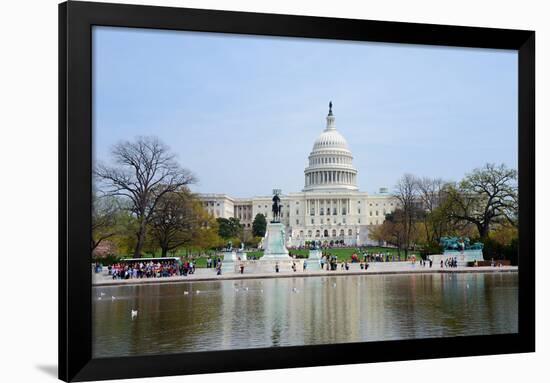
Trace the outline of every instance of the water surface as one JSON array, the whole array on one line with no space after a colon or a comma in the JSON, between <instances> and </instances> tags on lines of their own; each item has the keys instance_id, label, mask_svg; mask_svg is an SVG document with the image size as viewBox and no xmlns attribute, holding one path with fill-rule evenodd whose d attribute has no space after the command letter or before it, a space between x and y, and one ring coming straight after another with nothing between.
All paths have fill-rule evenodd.
<instances>
[{"instance_id":1,"label":"water surface","mask_svg":"<svg viewBox=\"0 0 550 383\"><path fill-rule=\"evenodd\" d=\"M507 273L486 273L343 276L287 278L97 287L93 287L93 357L122 356L268 347L456 336L513 333L518 332L518 273ZM137 318L131 319L131 309L139 310Z\"/></svg>"}]
</instances>

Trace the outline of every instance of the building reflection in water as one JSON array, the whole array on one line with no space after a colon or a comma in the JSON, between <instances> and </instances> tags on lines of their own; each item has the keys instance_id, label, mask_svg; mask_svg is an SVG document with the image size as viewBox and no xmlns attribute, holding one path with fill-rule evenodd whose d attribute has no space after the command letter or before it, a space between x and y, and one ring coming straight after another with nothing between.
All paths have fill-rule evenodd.
<instances>
[{"instance_id":1,"label":"building reflection in water","mask_svg":"<svg viewBox=\"0 0 550 383\"><path fill-rule=\"evenodd\" d=\"M498 273L490 274L468 273L461 274L375 275L335 277L283 278L103 287L94 288L93 313L93 344L95 357L167 353L334 343L505 333L517 333L517 273ZM129 314L133 308L139 311L138 317L132 321ZM116 296L115 300L99 298L102 292L107 297Z\"/></svg>"}]
</instances>

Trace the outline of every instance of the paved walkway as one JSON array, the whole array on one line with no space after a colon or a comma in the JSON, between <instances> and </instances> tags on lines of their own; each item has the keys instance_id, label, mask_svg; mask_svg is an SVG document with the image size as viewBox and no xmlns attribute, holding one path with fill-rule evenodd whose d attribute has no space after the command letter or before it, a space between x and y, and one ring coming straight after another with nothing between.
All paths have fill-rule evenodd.
<instances>
[{"instance_id":1,"label":"paved walkway","mask_svg":"<svg viewBox=\"0 0 550 383\"><path fill-rule=\"evenodd\" d=\"M343 270L339 267L337 271L328 271L324 270L314 271L310 270L303 271L300 266L296 272L289 271L253 273L247 272L246 267L244 274L236 273L226 273L218 276L213 269L200 268L193 274L186 276L180 276L160 278L151 278L120 280L114 280L107 273L106 267L102 273L93 273L92 282L93 286L124 285L128 285L154 283L175 283L199 281L226 280L249 279L303 277L330 276L365 275L427 273L476 273L499 272L517 272L518 266L488 267L471 267L441 268L434 264L432 268L428 266L422 267L417 262L414 266L409 262L374 262L369 264L368 271L361 270L359 264L350 264L350 271Z\"/></svg>"}]
</instances>

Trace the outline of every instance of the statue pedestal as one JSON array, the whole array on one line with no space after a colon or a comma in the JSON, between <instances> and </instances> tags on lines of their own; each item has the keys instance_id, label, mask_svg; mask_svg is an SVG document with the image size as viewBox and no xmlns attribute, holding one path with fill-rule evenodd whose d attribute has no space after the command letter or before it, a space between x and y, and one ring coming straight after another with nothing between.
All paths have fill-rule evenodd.
<instances>
[{"instance_id":1,"label":"statue pedestal","mask_svg":"<svg viewBox=\"0 0 550 383\"><path fill-rule=\"evenodd\" d=\"M484 261L482 250L466 250L462 251L454 250L445 250L443 254L438 254L429 256L438 267L442 259L444 263L447 259L451 260L457 258L457 266L464 267L470 263L476 261Z\"/></svg>"},{"instance_id":2,"label":"statue pedestal","mask_svg":"<svg viewBox=\"0 0 550 383\"><path fill-rule=\"evenodd\" d=\"M268 223L266 229L266 233L264 239L264 254L260 260L263 261L270 261L281 260L279 261L291 260L289 253L285 246L285 238L284 225L281 223Z\"/></svg>"},{"instance_id":3,"label":"statue pedestal","mask_svg":"<svg viewBox=\"0 0 550 383\"><path fill-rule=\"evenodd\" d=\"M284 225L281 223L275 223L271 222L267 224L265 236L263 241L264 249L264 255L260 258L258 266L259 271L264 272L275 272L277 264L279 267L279 272L290 271L292 266L292 259L289 255L288 251L285 246L285 238Z\"/></svg>"},{"instance_id":4,"label":"statue pedestal","mask_svg":"<svg viewBox=\"0 0 550 383\"><path fill-rule=\"evenodd\" d=\"M306 271L312 270L310 271L317 271L321 270L321 266L320 262L322 257L322 251L318 249L314 249L316 250L310 250L309 253L308 259L305 260L306 267Z\"/></svg>"},{"instance_id":5,"label":"statue pedestal","mask_svg":"<svg viewBox=\"0 0 550 383\"><path fill-rule=\"evenodd\" d=\"M239 250L237 252L237 260L246 261L247 259L247 253L243 251Z\"/></svg>"},{"instance_id":6,"label":"statue pedestal","mask_svg":"<svg viewBox=\"0 0 550 383\"><path fill-rule=\"evenodd\" d=\"M235 271L235 267L237 259L236 253L231 250L227 250L223 252L222 271L222 275L226 273L234 273Z\"/></svg>"}]
</instances>

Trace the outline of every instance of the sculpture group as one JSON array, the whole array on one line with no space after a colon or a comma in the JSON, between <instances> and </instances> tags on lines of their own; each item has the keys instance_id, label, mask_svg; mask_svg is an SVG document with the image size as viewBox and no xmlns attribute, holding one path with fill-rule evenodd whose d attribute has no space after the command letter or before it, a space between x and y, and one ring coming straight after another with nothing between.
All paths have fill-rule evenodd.
<instances>
[{"instance_id":1,"label":"sculpture group","mask_svg":"<svg viewBox=\"0 0 550 383\"><path fill-rule=\"evenodd\" d=\"M441 237L440 241L440 245L444 250L454 250L458 251L471 250L483 250L483 243L477 242L470 245L470 239L467 237Z\"/></svg>"}]
</instances>

